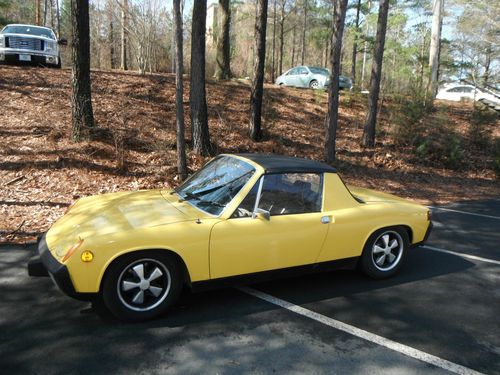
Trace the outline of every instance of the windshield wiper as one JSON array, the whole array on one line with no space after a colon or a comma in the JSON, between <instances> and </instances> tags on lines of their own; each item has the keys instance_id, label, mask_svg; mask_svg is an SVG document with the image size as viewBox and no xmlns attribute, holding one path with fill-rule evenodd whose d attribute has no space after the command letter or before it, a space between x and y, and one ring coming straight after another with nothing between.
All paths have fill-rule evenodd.
<instances>
[{"instance_id":1,"label":"windshield wiper","mask_svg":"<svg viewBox=\"0 0 500 375\"><path fill-rule=\"evenodd\" d=\"M195 194L188 192L184 192L182 193L186 196L185 197L199 201L201 203L209 205L212 205L224 208L226 206L215 201L207 200L204 199ZM185 198L182 199L185 200Z\"/></svg>"}]
</instances>

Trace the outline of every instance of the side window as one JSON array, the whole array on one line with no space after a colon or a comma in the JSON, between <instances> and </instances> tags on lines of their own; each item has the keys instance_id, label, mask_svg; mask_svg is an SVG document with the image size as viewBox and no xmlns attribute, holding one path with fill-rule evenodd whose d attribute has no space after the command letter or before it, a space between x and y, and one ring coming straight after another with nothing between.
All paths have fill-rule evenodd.
<instances>
[{"instance_id":1,"label":"side window","mask_svg":"<svg viewBox=\"0 0 500 375\"><path fill-rule=\"evenodd\" d=\"M270 212L271 216L294 214L317 212L321 211L323 180L322 174L306 173L289 173L285 174L273 174L265 175L258 207ZM233 218L242 217L251 217L256 202L260 179L247 195L232 216Z\"/></svg>"},{"instance_id":2,"label":"side window","mask_svg":"<svg viewBox=\"0 0 500 375\"><path fill-rule=\"evenodd\" d=\"M462 92L467 93L471 93L473 92L473 88L472 87L468 87L464 86L463 88L462 86Z\"/></svg>"},{"instance_id":3,"label":"side window","mask_svg":"<svg viewBox=\"0 0 500 375\"><path fill-rule=\"evenodd\" d=\"M289 75L295 75L299 74L299 69L297 68L293 68L295 69L290 70L288 74Z\"/></svg>"},{"instance_id":4,"label":"side window","mask_svg":"<svg viewBox=\"0 0 500 375\"><path fill-rule=\"evenodd\" d=\"M259 208L263 209L270 212L271 216L317 212L321 211L322 185L322 175L310 173L289 173L285 174L275 174L265 175L262 191L259 202Z\"/></svg>"},{"instance_id":5,"label":"side window","mask_svg":"<svg viewBox=\"0 0 500 375\"><path fill-rule=\"evenodd\" d=\"M299 68L299 74L304 75L308 74L309 73L307 69L303 67Z\"/></svg>"},{"instance_id":6,"label":"side window","mask_svg":"<svg viewBox=\"0 0 500 375\"><path fill-rule=\"evenodd\" d=\"M461 90L461 87L454 87L456 88L449 89L448 92L461 92L462 88Z\"/></svg>"}]
</instances>

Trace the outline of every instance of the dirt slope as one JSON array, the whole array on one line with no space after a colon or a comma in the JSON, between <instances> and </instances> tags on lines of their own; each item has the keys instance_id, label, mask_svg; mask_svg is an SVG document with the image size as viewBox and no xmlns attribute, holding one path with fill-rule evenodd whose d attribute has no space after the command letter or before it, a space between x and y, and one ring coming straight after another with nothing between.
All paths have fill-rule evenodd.
<instances>
[{"instance_id":1,"label":"dirt slope","mask_svg":"<svg viewBox=\"0 0 500 375\"><path fill-rule=\"evenodd\" d=\"M175 122L174 77L170 75L140 76L132 73L110 72L92 72L94 113L103 140L76 144L70 141L70 71L0 65L0 241L20 241L31 239L50 225L74 199L85 195L124 190L175 186ZM341 99L341 122L338 137L338 169L348 183L382 190L424 202L447 202L452 200L477 199L500 196L500 187L491 168L491 157L482 150L471 150L465 159L469 161L458 171L431 163L422 163L409 148L395 146L389 134L393 113L386 108L381 109L381 125L378 132L377 147L373 150L364 150L359 147L365 113L364 99L344 94ZM266 85L264 115L266 139L258 144L247 139L249 88L246 82L233 81L225 83L209 83L207 89L211 136L219 152L269 152L300 156L321 160L323 153L323 124L327 99L325 93L294 89L282 89ZM463 139L467 138L471 105L441 105L437 115L445 118ZM189 169L194 172L208 160L189 153ZM188 90L186 86L185 105L186 125L189 130ZM500 137L498 127L491 132L493 137Z\"/></svg>"}]
</instances>

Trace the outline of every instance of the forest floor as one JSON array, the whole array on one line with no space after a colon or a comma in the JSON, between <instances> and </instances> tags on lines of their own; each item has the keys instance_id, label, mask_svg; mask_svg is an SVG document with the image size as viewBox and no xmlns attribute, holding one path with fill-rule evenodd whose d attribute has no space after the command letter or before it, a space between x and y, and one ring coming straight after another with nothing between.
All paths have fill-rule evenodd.
<instances>
[{"instance_id":1,"label":"forest floor","mask_svg":"<svg viewBox=\"0 0 500 375\"><path fill-rule=\"evenodd\" d=\"M109 71L92 71L93 105L96 123L100 130L100 140L77 143L71 141L70 69L56 70L31 67L0 66L0 242L23 242L34 238L52 224L76 198L87 195L125 190L175 187L178 183L176 177L175 120L175 84L173 74L142 75ZM463 200L497 199L500 195L500 183L493 169L493 147L500 138L500 128L497 114L478 130L472 124L473 108L471 103L437 103L436 110L419 120L419 129L424 129L419 146L405 145L395 135L409 130L401 118L401 110L391 98L383 100L377 134L377 143L375 149L362 149L359 144L366 112L366 98L344 92L341 96L340 123L337 139L337 161L335 165L347 183L388 192L423 203L432 204ZM319 160L323 159L324 121L327 105L326 92L265 86L263 121L265 140L258 143L251 142L247 135L250 84L242 81L230 81L225 83L207 82L207 92L210 135L218 153L259 152L293 155ZM189 172L198 170L208 159L188 153ZM188 147L190 136L189 108L189 85L186 81L184 100ZM436 155L435 149L450 155ZM447 139L441 134L452 134ZM479 131L482 143L477 141Z\"/></svg>"}]
</instances>

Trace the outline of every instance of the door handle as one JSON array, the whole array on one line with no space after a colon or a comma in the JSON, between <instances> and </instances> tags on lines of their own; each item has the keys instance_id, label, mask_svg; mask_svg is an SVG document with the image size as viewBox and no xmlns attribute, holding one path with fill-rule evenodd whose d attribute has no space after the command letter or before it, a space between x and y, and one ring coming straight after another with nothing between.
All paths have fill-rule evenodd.
<instances>
[{"instance_id":1,"label":"door handle","mask_svg":"<svg viewBox=\"0 0 500 375\"><path fill-rule=\"evenodd\" d=\"M322 217L321 218L321 223L324 224L328 224L332 222L334 222L334 220L332 216L324 216Z\"/></svg>"}]
</instances>

